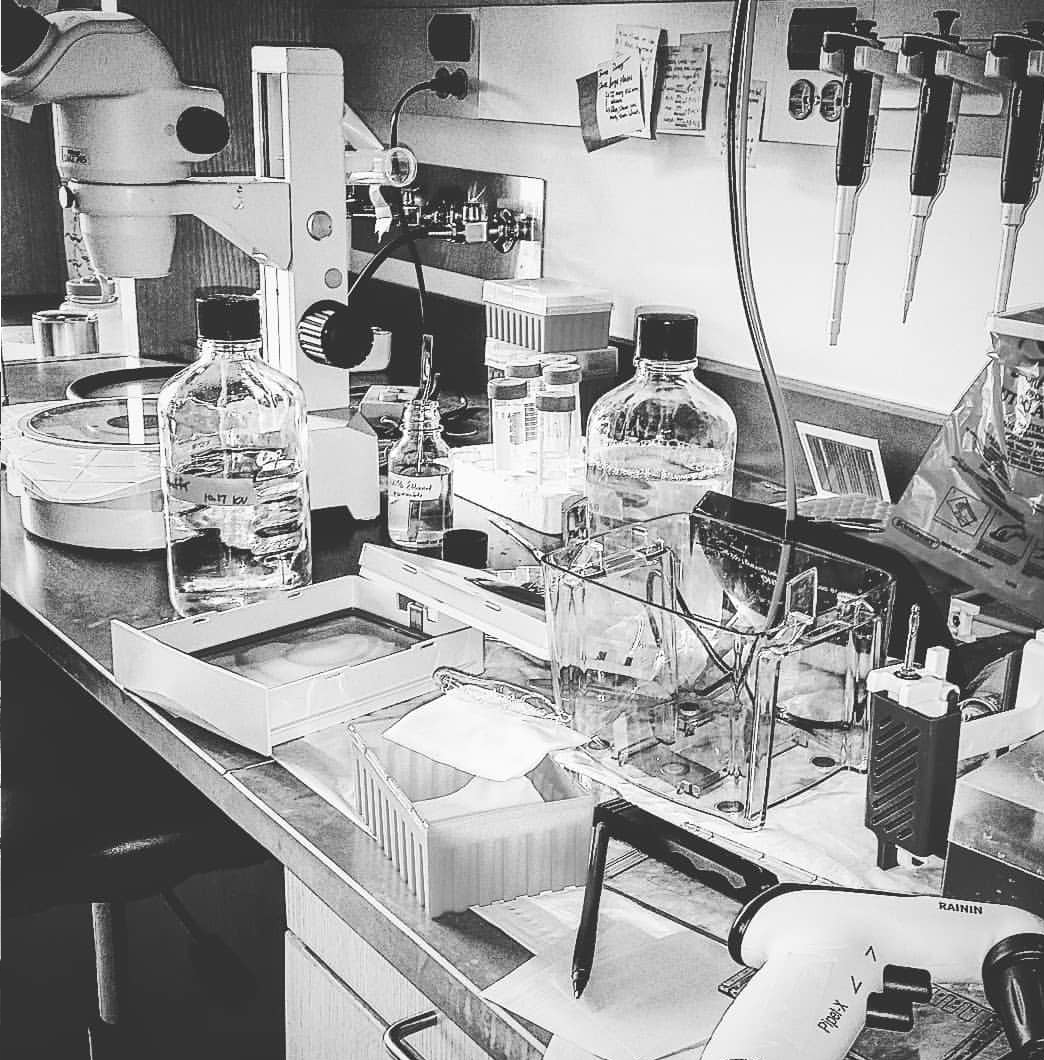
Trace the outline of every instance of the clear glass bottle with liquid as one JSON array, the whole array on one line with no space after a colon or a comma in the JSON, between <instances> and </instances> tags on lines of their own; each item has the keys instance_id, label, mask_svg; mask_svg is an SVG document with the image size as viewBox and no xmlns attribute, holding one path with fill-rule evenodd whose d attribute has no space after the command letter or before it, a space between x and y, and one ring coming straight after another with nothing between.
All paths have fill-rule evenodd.
<instances>
[{"instance_id":1,"label":"clear glass bottle with liquid","mask_svg":"<svg viewBox=\"0 0 1044 1060\"><path fill-rule=\"evenodd\" d=\"M690 512L708 490L731 494L736 445L736 420L729 404L696 380L698 320L694 314L675 311L638 311L635 330L635 376L604 395L593 405L587 422L586 485L592 533L670 514ZM664 540L684 562L678 593L692 612L715 621L720 617L722 594L717 578L701 555L692 550L685 520L675 520L678 540Z\"/></svg>"},{"instance_id":2,"label":"clear glass bottle with liquid","mask_svg":"<svg viewBox=\"0 0 1044 1060\"><path fill-rule=\"evenodd\" d=\"M438 404L436 400L415 400L406 406L402 423L402 436L388 454L388 533L393 543L401 548L423 549L440 547L445 533L453 524L452 453L443 436Z\"/></svg>"},{"instance_id":3,"label":"clear glass bottle with liquid","mask_svg":"<svg viewBox=\"0 0 1044 1060\"><path fill-rule=\"evenodd\" d=\"M222 294L197 300L198 359L165 384L157 399L166 526L169 592L172 604L182 616L239 606L306 585L311 581L310 507L307 475L308 443L304 395L298 383L262 360L260 305L256 296Z\"/></svg>"}]
</instances>

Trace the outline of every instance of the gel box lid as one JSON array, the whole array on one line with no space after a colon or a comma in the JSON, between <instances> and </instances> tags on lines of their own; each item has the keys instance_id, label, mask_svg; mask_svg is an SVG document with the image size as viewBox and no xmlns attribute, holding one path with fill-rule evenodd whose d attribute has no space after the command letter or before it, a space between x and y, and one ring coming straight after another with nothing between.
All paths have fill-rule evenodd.
<instances>
[{"instance_id":1,"label":"gel box lid","mask_svg":"<svg viewBox=\"0 0 1044 1060\"><path fill-rule=\"evenodd\" d=\"M611 295L608 291L549 277L503 281L488 280L483 283L483 301L536 315L556 315L610 312L613 304Z\"/></svg>"},{"instance_id":2,"label":"gel box lid","mask_svg":"<svg viewBox=\"0 0 1044 1060\"><path fill-rule=\"evenodd\" d=\"M476 583L483 580L483 572L423 555L416 555L366 542L363 547L360 563L367 577L374 577L399 585L411 598L539 659L551 661L545 613L499 595Z\"/></svg>"}]
</instances>

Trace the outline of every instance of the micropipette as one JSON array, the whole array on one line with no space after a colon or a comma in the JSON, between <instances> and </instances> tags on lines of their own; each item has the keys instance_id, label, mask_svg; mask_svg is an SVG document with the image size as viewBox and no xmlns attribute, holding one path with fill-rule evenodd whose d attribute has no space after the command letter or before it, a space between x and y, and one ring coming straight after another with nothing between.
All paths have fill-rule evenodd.
<instances>
[{"instance_id":1,"label":"micropipette","mask_svg":"<svg viewBox=\"0 0 1044 1060\"><path fill-rule=\"evenodd\" d=\"M1030 55L1044 48L1044 21L1028 21L1022 33L995 33L986 60L987 75L1009 79L1011 83L1001 169L1002 245L995 300L994 312L1003 312L1007 306L1019 233L1027 212L1036 196L1044 166L1044 80L1037 71L1030 69Z\"/></svg>"},{"instance_id":2,"label":"micropipette","mask_svg":"<svg viewBox=\"0 0 1044 1060\"><path fill-rule=\"evenodd\" d=\"M914 291L918 266L928 218L945 185L953 150L962 92L961 82L935 74L936 56L943 51L966 51L952 29L959 16L955 11L940 10L933 14L939 25L938 33L908 33L903 35L897 65L898 73L916 77L921 81L910 175L911 215L908 260L902 320L906 322Z\"/></svg>"},{"instance_id":3,"label":"micropipette","mask_svg":"<svg viewBox=\"0 0 1044 1060\"><path fill-rule=\"evenodd\" d=\"M835 168L837 190L836 195L834 237L834 270L829 337L829 345L836 345L840 329L846 275L855 223L858 196L868 177L873 154L880 99L882 78L875 73L855 68L856 49L868 47L878 49L884 48L873 32L874 22L870 20L855 20L852 31L831 31L824 34L820 65L822 70L841 76L844 86Z\"/></svg>"}]
</instances>

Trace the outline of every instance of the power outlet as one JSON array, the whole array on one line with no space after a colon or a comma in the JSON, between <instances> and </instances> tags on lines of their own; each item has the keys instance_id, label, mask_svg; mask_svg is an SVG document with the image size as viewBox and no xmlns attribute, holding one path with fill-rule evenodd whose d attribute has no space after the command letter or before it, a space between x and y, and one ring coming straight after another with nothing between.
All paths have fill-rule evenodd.
<instances>
[{"instance_id":1,"label":"power outlet","mask_svg":"<svg viewBox=\"0 0 1044 1060\"><path fill-rule=\"evenodd\" d=\"M480 12L476 9L440 9L429 14L426 27L426 51L428 67L427 76L433 76L440 67L450 71L463 70L468 76L468 95L462 101L452 97L440 100L434 93L425 93L416 102L416 112L431 116L473 118L478 116L480 83ZM470 35L466 32L464 19L470 29Z\"/></svg>"}]
</instances>

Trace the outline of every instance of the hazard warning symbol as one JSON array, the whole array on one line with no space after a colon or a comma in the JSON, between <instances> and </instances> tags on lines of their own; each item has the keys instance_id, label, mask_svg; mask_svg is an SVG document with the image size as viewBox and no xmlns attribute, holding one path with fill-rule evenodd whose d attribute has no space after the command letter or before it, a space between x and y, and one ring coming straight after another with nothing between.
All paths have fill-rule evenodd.
<instances>
[{"instance_id":1,"label":"hazard warning symbol","mask_svg":"<svg viewBox=\"0 0 1044 1060\"><path fill-rule=\"evenodd\" d=\"M951 487L947 492L934 516L935 520L953 531L972 537L977 536L987 518L993 510L989 503L956 487Z\"/></svg>"}]
</instances>

